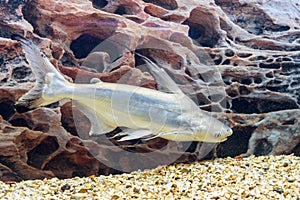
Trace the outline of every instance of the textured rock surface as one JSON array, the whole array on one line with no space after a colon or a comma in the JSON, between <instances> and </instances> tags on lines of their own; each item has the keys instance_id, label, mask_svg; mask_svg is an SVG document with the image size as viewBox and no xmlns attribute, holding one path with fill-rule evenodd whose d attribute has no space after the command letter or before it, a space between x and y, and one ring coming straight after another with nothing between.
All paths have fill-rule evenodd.
<instances>
[{"instance_id":1,"label":"textured rock surface","mask_svg":"<svg viewBox=\"0 0 300 200\"><path fill-rule=\"evenodd\" d=\"M218 156L234 156L244 153L266 154L299 153L300 145L299 107L300 103L300 5L295 1L276 0L272 1L252 1L248 0L224 1L186 1L166 0L150 1L134 0L98 1L56 1L34 0L26 3L19 1L0 2L0 103L1 127L0 131L1 145L0 154L1 180L19 180L28 178L85 176L93 174L105 174L118 172L106 166L127 171L135 170L137 166L145 168L171 162L170 154L177 156L179 162L189 162L195 160L195 142L187 149L185 144L178 144L160 139L152 140L147 143L136 141L132 143L120 144L101 138L93 138L83 134L89 127L88 119L68 103L59 108L55 103L48 108L41 108L31 111L13 106L15 101L33 85L35 79L25 59L20 44L7 38L14 33L24 34L40 46L52 63L75 82L85 83L94 77L110 82L127 83L152 88L156 88L154 80L143 68L134 68L143 64L140 58L134 56L131 51L135 50L156 62L166 70L187 95L191 96L202 109L213 112L222 120L233 128L234 134L218 147ZM169 143L167 151L158 151L150 160L145 153L133 157L131 151L146 152L161 148ZM121 154L118 145L122 146L129 153ZM74 113L81 124L75 128ZM179 150L187 150L184 154Z\"/></svg>"}]
</instances>

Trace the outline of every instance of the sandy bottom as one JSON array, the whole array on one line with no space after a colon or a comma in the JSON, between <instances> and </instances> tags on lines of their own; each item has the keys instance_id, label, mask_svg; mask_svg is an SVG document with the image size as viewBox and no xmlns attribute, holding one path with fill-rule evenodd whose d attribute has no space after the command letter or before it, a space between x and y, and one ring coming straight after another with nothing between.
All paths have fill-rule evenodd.
<instances>
[{"instance_id":1,"label":"sandy bottom","mask_svg":"<svg viewBox=\"0 0 300 200\"><path fill-rule=\"evenodd\" d=\"M168 166L161 166L154 169L134 172L127 174L104 176L93 176L82 178L63 179L61 180L56 178L50 179L25 181L7 184L0 182L0 199L97 199L203 199L291 199L300 200L300 157L289 155L287 156L267 156L243 158L226 158L209 161L196 162L192 164L176 164Z\"/></svg>"}]
</instances>

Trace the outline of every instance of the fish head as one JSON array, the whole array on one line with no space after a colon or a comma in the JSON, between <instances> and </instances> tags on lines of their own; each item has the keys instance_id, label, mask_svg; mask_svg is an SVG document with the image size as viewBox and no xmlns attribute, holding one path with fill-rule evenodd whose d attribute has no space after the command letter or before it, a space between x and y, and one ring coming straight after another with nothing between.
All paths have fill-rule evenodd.
<instances>
[{"instance_id":1,"label":"fish head","mask_svg":"<svg viewBox=\"0 0 300 200\"><path fill-rule=\"evenodd\" d=\"M202 121L201 125L196 128L198 129L196 132L195 136L197 141L218 143L226 141L229 136L233 134L232 129L220 121L214 118L210 117L204 121L208 121L203 123L203 121Z\"/></svg>"}]
</instances>

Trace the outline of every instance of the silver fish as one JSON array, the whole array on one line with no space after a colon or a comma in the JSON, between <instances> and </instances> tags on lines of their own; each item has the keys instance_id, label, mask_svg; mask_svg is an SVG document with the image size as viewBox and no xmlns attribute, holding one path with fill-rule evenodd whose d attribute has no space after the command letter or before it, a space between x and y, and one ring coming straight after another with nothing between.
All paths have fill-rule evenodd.
<instances>
[{"instance_id":1,"label":"silver fish","mask_svg":"<svg viewBox=\"0 0 300 200\"><path fill-rule=\"evenodd\" d=\"M25 52L25 55L36 77L36 86L18 100L18 104L24 105L30 108L44 106L63 99L72 99L75 105L89 118L91 125L90 135L99 135L107 133L113 130L117 127L125 127L124 132L120 134L125 136L120 141L130 140L135 139L161 137L168 140L183 141L197 141L217 143L225 141L232 133L232 130L226 125L202 111L198 107L192 100L183 93L163 69L159 67L149 59L139 54L150 68L150 70L158 82L166 88L167 92L164 92L125 84L109 83L98 80L92 80L93 84L79 84L71 83L64 78L50 62L37 46L30 41L20 36L15 35L11 38L20 41Z\"/></svg>"}]
</instances>

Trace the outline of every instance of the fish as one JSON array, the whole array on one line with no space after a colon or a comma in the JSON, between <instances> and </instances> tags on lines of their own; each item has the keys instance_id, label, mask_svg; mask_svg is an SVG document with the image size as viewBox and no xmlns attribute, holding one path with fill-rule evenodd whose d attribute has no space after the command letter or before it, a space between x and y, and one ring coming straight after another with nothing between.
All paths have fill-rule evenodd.
<instances>
[{"instance_id":1,"label":"fish","mask_svg":"<svg viewBox=\"0 0 300 200\"><path fill-rule=\"evenodd\" d=\"M25 56L36 78L35 86L17 100L17 104L27 107L31 109L38 107L45 106L64 99L71 99L73 103L82 113L86 115L91 124L89 135L94 136L102 135L110 132L114 130L118 127L122 127L120 142L129 140L140 139L148 140L159 137L169 140L180 141L196 141L214 143L224 142L232 133L232 129L220 121L201 110L188 96L184 94L163 68L158 66L148 58L136 52L137 56L141 57L149 68L157 83L162 86L162 90L151 89L132 85L115 83L104 82L99 79L93 79L90 84L78 84L68 81L54 66L36 44L29 40L19 35L13 35L12 39L20 42L25 53Z\"/></svg>"}]
</instances>

